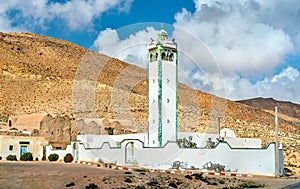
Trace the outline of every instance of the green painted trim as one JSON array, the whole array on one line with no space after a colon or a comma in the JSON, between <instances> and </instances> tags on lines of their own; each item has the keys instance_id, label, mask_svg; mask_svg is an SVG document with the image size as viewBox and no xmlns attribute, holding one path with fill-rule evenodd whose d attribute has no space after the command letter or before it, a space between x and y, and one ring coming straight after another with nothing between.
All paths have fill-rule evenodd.
<instances>
[{"instance_id":1,"label":"green painted trim","mask_svg":"<svg viewBox=\"0 0 300 189\"><path fill-rule=\"evenodd\" d=\"M178 52L177 51L173 53L176 53L176 142L178 138L178 126L179 128L178 123Z\"/></svg>"},{"instance_id":2,"label":"green painted trim","mask_svg":"<svg viewBox=\"0 0 300 189\"><path fill-rule=\"evenodd\" d=\"M162 53L161 51L159 55L158 66L158 114L159 118L158 123L158 140L159 146L162 146L162 64L161 53Z\"/></svg>"},{"instance_id":3,"label":"green painted trim","mask_svg":"<svg viewBox=\"0 0 300 189\"><path fill-rule=\"evenodd\" d=\"M197 150L195 149L204 150L215 150L220 143L219 143L214 147L216 148L180 148L177 143L176 141L168 141L162 146L157 147L153 147L145 146L143 141L142 141L139 139L125 139L120 142L120 144L121 144L127 141L137 141L141 143L143 148L147 149L148 148L165 148L168 144L172 144L173 143L177 144L178 148L182 149L191 150ZM262 148L234 148L230 146L231 145L226 142L221 142L227 145L231 150L268 150L271 145L276 145L275 142L270 142L266 147ZM121 149L122 144L120 147L111 147L110 143L108 142L103 142L101 146L97 148L89 148L85 147L85 145L80 141L79 140L78 144L83 146L85 150L86 148L87 150L96 149L102 149L106 143L110 149ZM51 145L46 145L49 146ZM275 150L275 146L274 147Z\"/></svg>"}]
</instances>

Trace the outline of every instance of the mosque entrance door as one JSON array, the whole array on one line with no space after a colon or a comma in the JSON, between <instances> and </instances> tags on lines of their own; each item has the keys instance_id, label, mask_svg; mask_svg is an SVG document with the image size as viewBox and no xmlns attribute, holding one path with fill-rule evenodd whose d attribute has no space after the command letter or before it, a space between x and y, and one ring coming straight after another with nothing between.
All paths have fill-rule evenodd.
<instances>
[{"instance_id":1,"label":"mosque entrance door","mask_svg":"<svg viewBox=\"0 0 300 189\"><path fill-rule=\"evenodd\" d=\"M136 146L134 142L128 142L125 147L125 160L126 164L136 164L138 163L137 158L137 150Z\"/></svg>"}]
</instances>

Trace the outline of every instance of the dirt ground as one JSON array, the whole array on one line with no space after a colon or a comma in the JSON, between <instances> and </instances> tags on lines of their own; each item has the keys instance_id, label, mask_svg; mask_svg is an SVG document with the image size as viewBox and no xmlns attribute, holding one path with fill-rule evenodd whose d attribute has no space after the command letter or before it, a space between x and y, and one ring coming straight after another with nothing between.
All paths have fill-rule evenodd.
<instances>
[{"instance_id":1,"label":"dirt ground","mask_svg":"<svg viewBox=\"0 0 300 189\"><path fill-rule=\"evenodd\" d=\"M86 165L70 163L56 162L12 162L0 161L0 188L23 189L52 189L69 188L76 189L87 188L87 186L98 186L98 188L116 188L114 189L129 188L139 189L146 188L220 188L239 187L243 186L244 188L256 186L264 186L263 188L275 189L300 182L300 179L275 178L265 177L210 177L203 175L172 174L168 173L136 172L127 172L119 170L115 170L99 167L95 165Z\"/></svg>"}]
</instances>

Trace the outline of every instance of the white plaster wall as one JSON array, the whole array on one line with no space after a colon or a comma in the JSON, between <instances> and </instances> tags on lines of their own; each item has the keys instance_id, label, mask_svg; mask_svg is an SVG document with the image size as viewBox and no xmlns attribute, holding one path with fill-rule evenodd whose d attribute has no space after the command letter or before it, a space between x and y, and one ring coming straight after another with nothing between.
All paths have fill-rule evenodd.
<instances>
[{"instance_id":1,"label":"white plaster wall","mask_svg":"<svg viewBox=\"0 0 300 189\"><path fill-rule=\"evenodd\" d=\"M65 150L59 149L53 149L51 145L46 146L46 157L48 160L48 156L51 154L55 154L54 153L59 155L59 160L63 160L66 154L70 153L70 155L71 153L75 161L75 150L73 148L73 143L70 144L72 145L67 145L66 149Z\"/></svg>"},{"instance_id":2,"label":"white plaster wall","mask_svg":"<svg viewBox=\"0 0 300 189\"><path fill-rule=\"evenodd\" d=\"M72 149L72 145L69 145L66 150L54 150L47 146L47 156L55 152L62 157L67 153L72 153L74 157L78 156L78 160L81 161L113 163L120 165L126 165L126 157L126 147L128 143L133 142L135 149L134 153L139 166L151 167L170 168L173 162L178 161L186 163L187 165L202 169L205 164L209 162L218 163L233 171L244 173L265 175L274 176L275 174L275 144L271 143L266 149L250 148L232 148L226 143L220 143L213 149L198 148L196 149L187 149L179 148L175 142L169 142L162 148L154 147L156 148L144 147L144 143L140 140L128 139L129 138L123 140L119 147L112 147L107 143L97 145L97 148L87 148L84 143L78 140L77 143L78 147L76 150ZM280 154L280 169L283 170L283 153L281 149ZM119 136L111 137L117 139L122 139L126 136ZM144 135L132 135L131 137L139 136L141 137ZM97 143L96 136L95 137L94 143ZM84 137L79 135L78 139Z\"/></svg>"},{"instance_id":3,"label":"white plaster wall","mask_svg":"<svg viewBox=\"0 0 300 189\"><path fill-rule=\"evenodd\" d=\"M149 138L147 142L148 146L158 146L158 121L159 123L158 116L158 61L152 61L154 62L149 62L149 74L148 89L149 87L148 94L148 105L149 109L148 118L148 126Z\"/></svg>"},{"instance_id":4,"label":"white plaster wall","mask_svg":"<svg viewBox=\"0 0 300 189\"><path fill-rule=\"evenodd\" d=\"M268 175L272 176L275 172L274 144L272 144L266 149L232 149L225 143L221 143L214 149L179 149L176 143L170 143L164 148L142 148L142 144L139 140L135 143L140 143L138 151L138 163L140 166L153 167L164 167L171 168L172 163L176 161L185 162L190 166L193 166L201 169L206 163L211 162L218 163L226 166L226 169L239 172L253 174ZM101 149L85 149L83 145L79 145L79 159L82 161L92 161L97 162L100 160L104 162L116 163L119 165L125 165L125 145L130 141L125 141L120 148L111 148L105 143Z\"/></svg>"},{"instance_id":5,"label":"white plaster wall","mask_svg":"<svg viewBox=\"0 0 300 189\"><path fill-rule=\"evenodd\" d=\"M106 143L104 144L103 144L102 148L94 149L85 149L83 145L79 145L78 152L80 162L81 161L97 162L112 163L116 163L121 165L125 164L125 154L124 149L120 148L110 148L108 144Z\"/></svg>"},{"instance_id":6,"label":"white plaster wall","mask_svg":"<svg viewBox=\"0 0 300 189\"><path fill-rule=\"evenodd\" d=\"M176 69L176 63L168 61L162 61L162 145L164 145L169 141L176 141L176 130L177 132L176 125L176 83L177 85L176 74L177 70Z\"/></svg>"},{"instance_id":7,"label":"white plaster wall","mask_svg":"<svg viewBox=\"0 0 300 189\"><path fill-rule=\"evenodd\" d=\"M143 141L147 141L146 140L147 133L140 133L138 134L132 134L114 135L79 135L77 136L77 140L81 141L82 144L87 148L99 148L103 145L102 144L106 142L109 143L110 147L119 147L120 142L127 139L135 139Z\"/></svg>"},{"instance_id":8,"label":"white plaster wall","mask_svg":"<svg viewBox=\"0 0 300 189\"><path fill-rule=\"evenodd\" d=\"M20 154L21 146L27 146L27 152L31 152L33 156L34 159L37 158L40 160L42 159L43 155L43 146L47 144L47 141L37 137L25 137L21 136L17 137L13 136L1 136L0 139L0 157L1 155L4 159L9 155L16 155L16 156L19 161L20 157ZM29 142L29 144L20 144L20 141ZM13 146L13 150L9 150L9 146L11 145Z\"/></svg>"},{"instance_id":9,"label":"white plaster wall","mask_svg":"<svg viewBox=\"0 0 300 189\"><path fill-rule=\"evenodd\" d=\"M248 138L233 138L225 137L224 140L229 143L231 147L238 148L260 148L262 147L261 140L262 139Z\"/></svg>"}]
</instances>

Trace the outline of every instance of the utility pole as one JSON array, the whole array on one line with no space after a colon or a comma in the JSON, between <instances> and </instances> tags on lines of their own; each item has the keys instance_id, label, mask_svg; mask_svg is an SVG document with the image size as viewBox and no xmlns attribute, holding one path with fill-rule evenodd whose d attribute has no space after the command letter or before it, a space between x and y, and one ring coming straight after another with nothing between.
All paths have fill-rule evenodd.
<instances>
[{"instance_id":1,"label":"utility pole","mask_svg":"<svg viewBox=\"0 0 300 189\"><path fill-rule=\"evenodd\" d=\"M279 151L278 146L279 148L278 139L278 109L276 105L275 110L275 131L276 135L275 148L275 177L279 177Z\"/></svg>"},{"instance_id":2,"label":"utility pole","mask_svg":"<svg viewBox=\"0 0 300 189\"><path fill-rule=\"evenodd\" d=\"M220 137L221 124L222 117L217 117L218 121L218 134Z\"/></svg>"}]
</instances>

